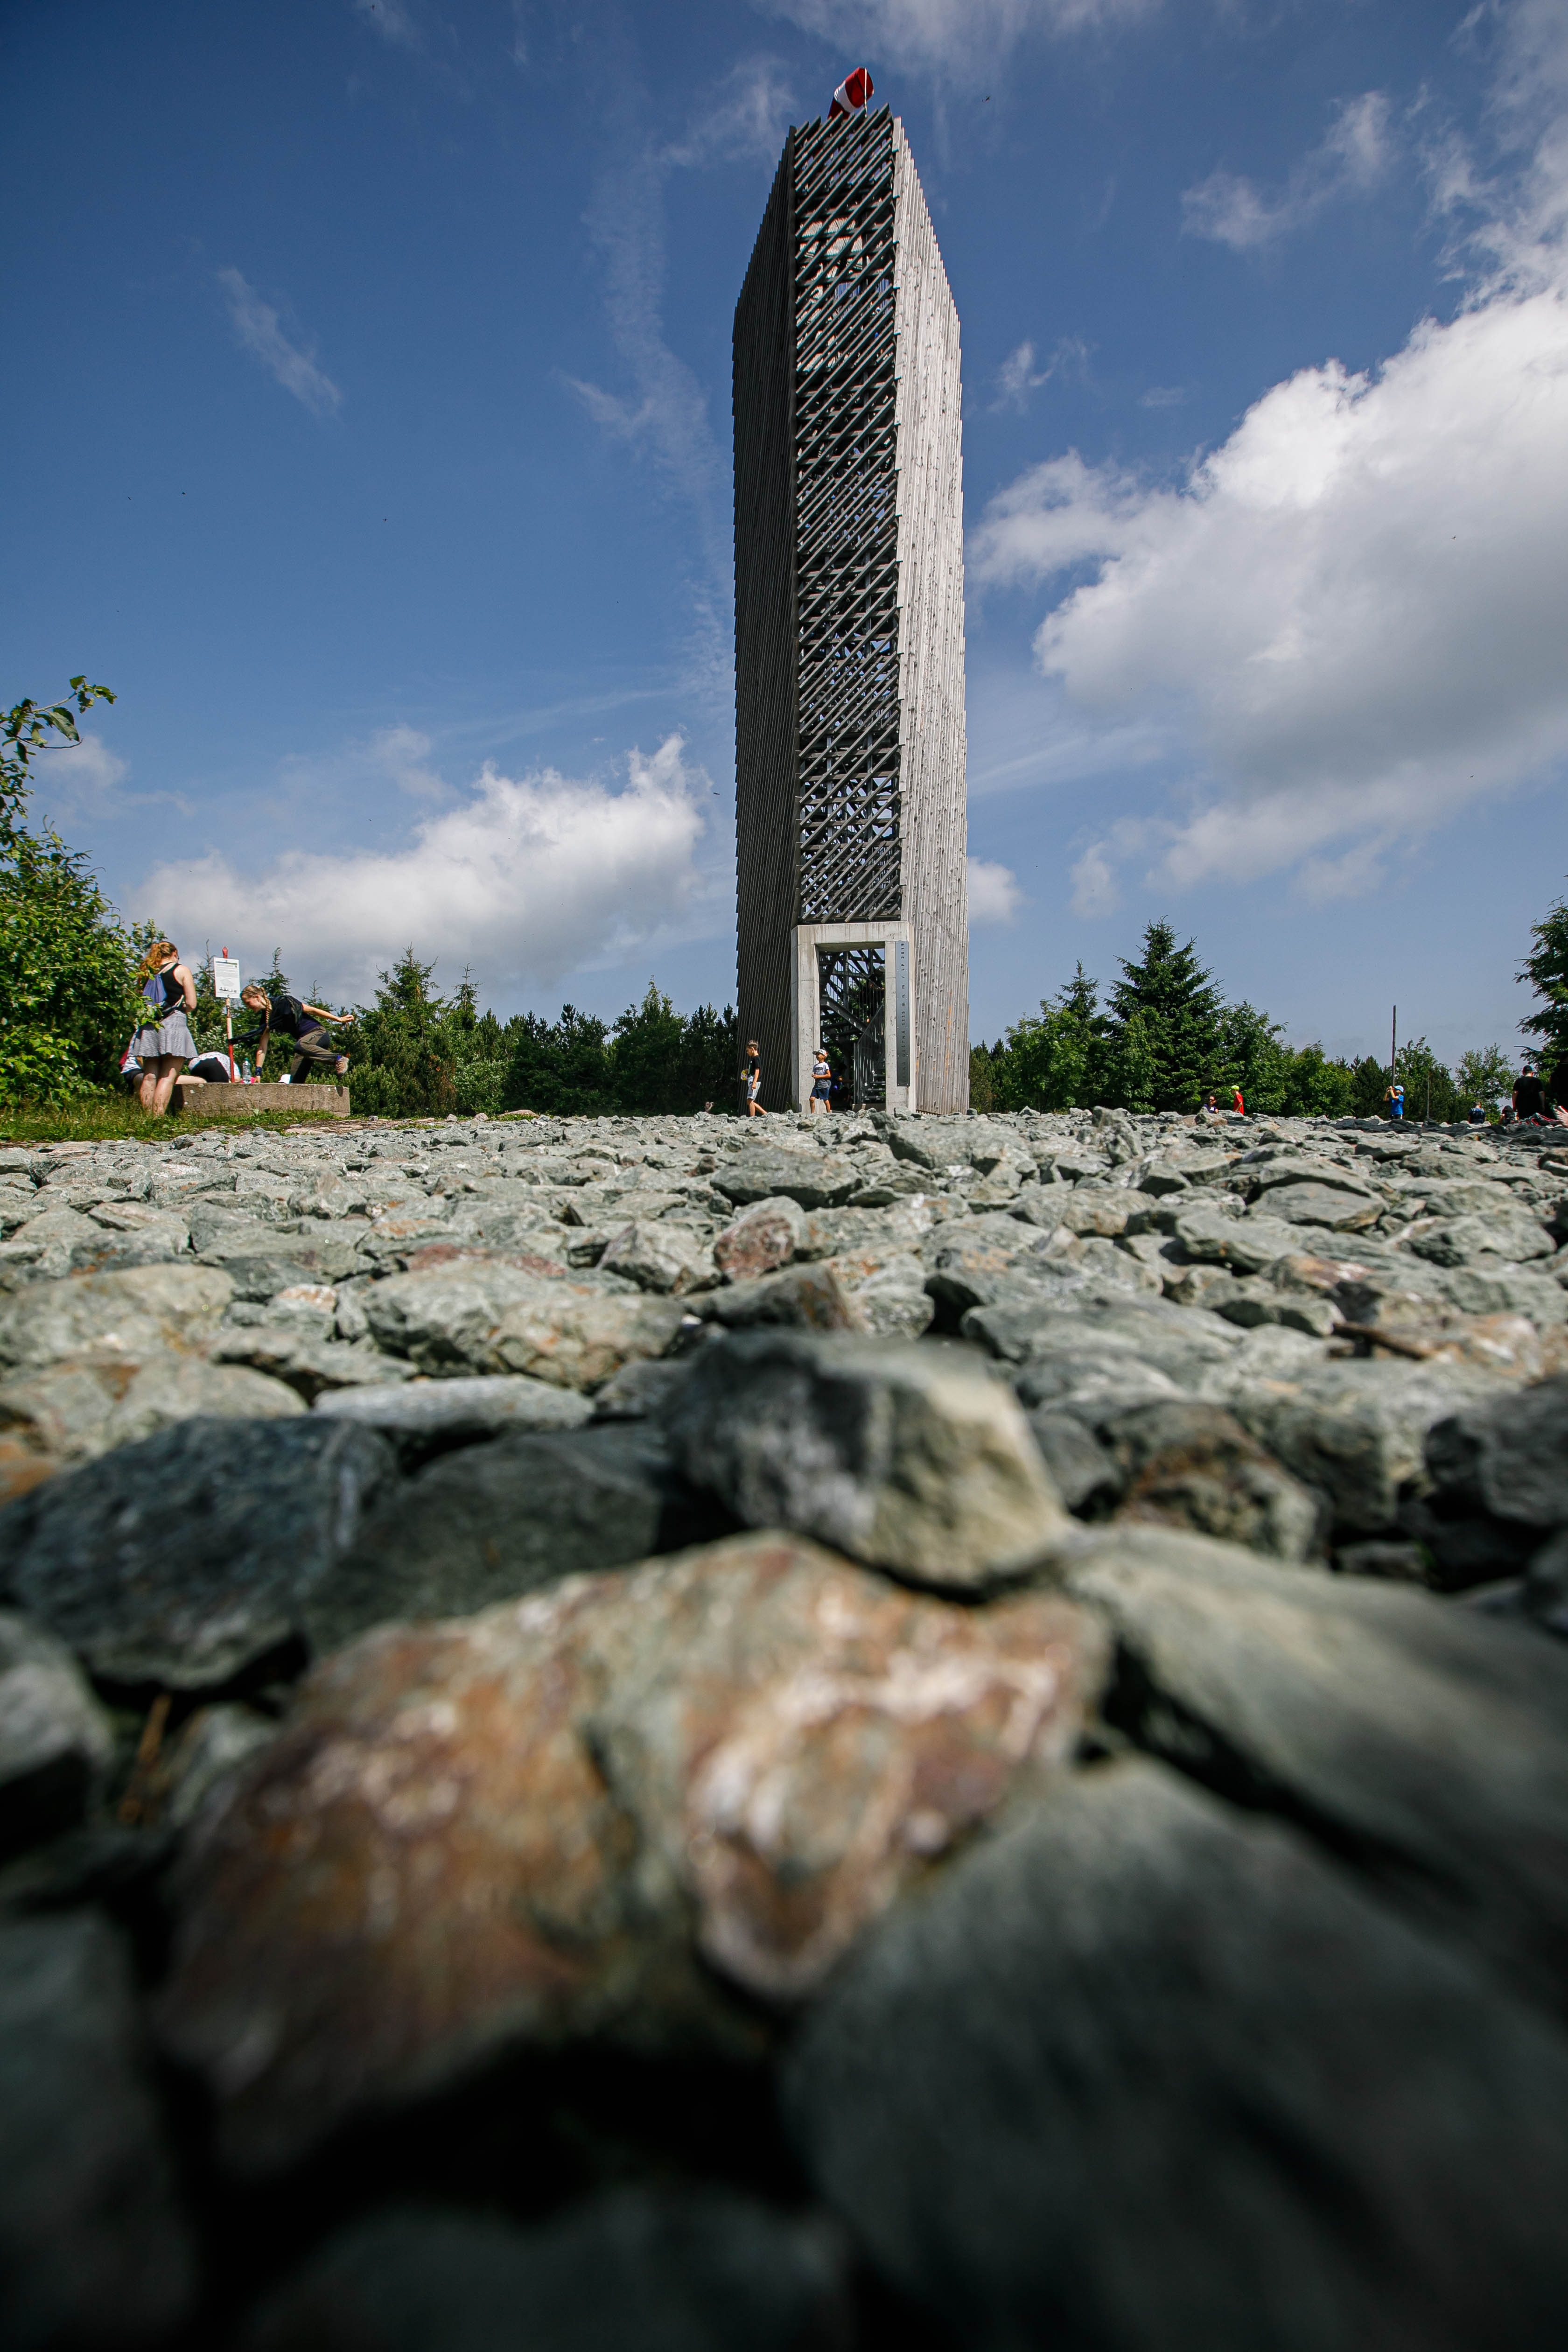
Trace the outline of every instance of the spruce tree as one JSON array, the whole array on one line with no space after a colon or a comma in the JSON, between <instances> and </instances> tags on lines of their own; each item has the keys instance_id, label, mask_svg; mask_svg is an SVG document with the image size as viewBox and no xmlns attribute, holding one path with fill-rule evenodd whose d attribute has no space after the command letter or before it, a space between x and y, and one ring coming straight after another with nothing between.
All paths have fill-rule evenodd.
<instances>
[{"instance_id":1,"label":"spruce tree","mask_svg":"<svg viewBox=\"0 0 1568 2352\"><path fill-rule=\"evenodd\" d=\"M1541 1008L1520 1024L1522 1034L1539 1041L1536 1050L1547 1070L1568 1055L1568 902L1560 900L1552 907L1542 922L1532 927L1533 950L1522 963L1518 977L1521 983L1528 982L1543 1001Z\"/></svg>"},{"instance_id":2,"label":"spruce tree","mask_svg":"<svg viewBox=\"0 0 1568 2352\"><path fill-rule=\"evenodd\" d=\"M1209 972L1198 963L1193 940L1178 947L1172 926L1153 920L1145 930L1142 962L1121 960L1123 977L1111 990L1112 1010L1122 1027L1139 1020L1137 1093L1147 1093L1147 1108L1189 1111L1198 1106L1219 1074L1223 1057L1221 998Z\"/></svg>"}]
</instances>

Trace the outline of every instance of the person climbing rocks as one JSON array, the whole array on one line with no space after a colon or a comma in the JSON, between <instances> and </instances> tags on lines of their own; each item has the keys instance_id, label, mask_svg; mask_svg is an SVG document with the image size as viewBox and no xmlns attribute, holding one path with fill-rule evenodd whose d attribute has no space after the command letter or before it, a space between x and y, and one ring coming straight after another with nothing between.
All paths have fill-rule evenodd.
<instances>
[{"instance_id":1,"label":"person climbing rocks","mask_svg":"<svg viewBox=\"0 0 1568 2352\"><path fill-rule=\"evenodd\" d=\"M347 1025L353 1022L353 1014L335 1014L324 1008L310 1005L284 992L272 995L254 982L241 991L241 1001L250 1011L261 1013L260 1028L245 1033L237 1042L257 1043L256 1069L260 1074L272 1034L292 1040L293 1057L289 1076L290 1083L298 1083L312 1068L330 1062L340 1078L349 1071L348 1058L326 1034L324 1024Z\"/></svg>"},{"instance_id":2,"label":"person climbing rocks","mask_svg":"<svg viewBox=\"0 0 1568 2352\"><path fill-rule=\"evenodd\" d=\"M1238 1084L1233 1087L1231 1109L1235 1116L1245 1116L1245 1103L1243 1094Z\"/></svg>"}]
</instances>

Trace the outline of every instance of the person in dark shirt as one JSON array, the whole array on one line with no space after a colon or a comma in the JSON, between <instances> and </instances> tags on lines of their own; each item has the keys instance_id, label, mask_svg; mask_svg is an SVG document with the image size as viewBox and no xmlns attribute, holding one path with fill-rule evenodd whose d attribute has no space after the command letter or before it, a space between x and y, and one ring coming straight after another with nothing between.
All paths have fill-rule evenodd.
<instances>
[{"instance_id":1,"label":"person in dark shirt","mask_svg":"<svg viewBox=\"0 0 1568 2352\"><path fill-rule=\"evenodd\" d=\"M1542 1111L1543 1091L1540 1078L1527 1063L1522 1070L1512 1090L1512 1105L1516 1118L1522 1120L1540 1117Z\"/></svg>"},{"instance_id":2,"label":"person in dark shirt","mask_svg":"<svg viewBox=\"0 0 1568 2352\"><path fill-rule=\"evenodd\" d=\"M352 1024L353 1015L337 1015L283 992L271 996L258 985L253 984L241 992L241 1002L262 1016L259 1029L246 1033L239 1042L257 1044L256 1066L258 1076L263 1066L268 1043L273 1034L293 1040L293 1059L289 1076L294 1084L313 1066L331 1062L341 1077L348 1071L348 1060L327 1036L323 1024Z\"/></svg>"}]
</instances>

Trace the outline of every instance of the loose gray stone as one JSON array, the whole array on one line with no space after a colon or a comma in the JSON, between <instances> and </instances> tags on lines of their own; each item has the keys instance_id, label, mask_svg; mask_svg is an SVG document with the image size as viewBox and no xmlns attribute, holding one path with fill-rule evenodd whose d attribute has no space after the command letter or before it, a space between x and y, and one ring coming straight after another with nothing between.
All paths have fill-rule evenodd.
<instances>
[{"instance_id":1,"label":"loose gray stone","mask_svg":"<svg viewBox=\"0 0 1568 2352\"><path fill-rule=\"evenodd\" d=\"M1105 1530L1075 1529L1058 1568L1067 1591L1104 1615L1128 1666L1112 1709L1141 1741L1219 1787L1290 1811L1445 1937L1460 1940L1529 1997L1568 2014L1568 1657L1555 1644L1458 1610L1426 1592L1370 1579L1331 1577L1195 1538L1121 1524Z\"/></svg>"},{"instance_id":2,"label":"loose gray stone","mask_svg":"<svg viewBox=\"0 0 1568 2352\"><path fill-rule=\"evenodd\" d=\"M222 1271L170 1265L73 1277L28 1286L0 1306L0 1366L37 1369L63 1360L99 1355L135 1363L160 1353L180 1353L203 1348L233 1295L233 1286Z\"/></svg>"},{"instance_id":3,"label":"loose gray stone","mask_svg":"<svg viewBox=\"0 0 1568 2352\"><path fill-rule=\"evenodd\" d=\"M1030 1412L1028 1423L1052 1480L1068 1511L1086 1518L1102 1515L1120 1500L1125 1487L1125 1475L1113 1453L1100 1444L1078 1413L1044 1404Z\"/></svg>"},{"instance_id":4,"label":"loose gray stone","mask_svg":"<svg viewBox=\"0 0 1568 2352\"><path fill-rule=\"evenodd\" d=\"M1244 1276L1258 1274L1279 1258L1300 1247L1300 1229L1273 1215L1249 1213L1240 1217L1228 1217L1217 1208L1205 1203L1178 1212L1171 1228L1190 1259L1202 1263L1219 1263Z\"/></svg>"},{"instance_id":5,"label":"loose gray stone","mask_svg":"<svg viewBox=\"0 0 1568 2352\"><path fill-rule=\"evenodd\" d=\"M694 1484L713 1490L745 1526L790 1528L917 1582L968 1589L1018 1574L1037 1561L1067 1521L1023 1415L1011 1393L954 1350L762 1330L734 1335L700 1353L667 1420L675 1458Z\"/></svg>"},{"instance_id":6,"label":"loose gray stone","mask_svg":"<svg viewBox=\"0 0 1568 2352\"><path fill-rule=\"evenodd\" d=\"M11 2352L127 2352L164 2343L189 2315L196 2285L194 2249L176 2199L126 1950L118 1933L95 1913L80 1912L0 1925L0 2339Z\"/></svg>"},{"instance_id":7,"label":"loose gray stone","mask_svg":"<svg viewBox=\"0 0 1568 2352\"><path fill-rule=\"evenodd\" d=\"M148 1349L142 1362L102 1351L78 1360L54 1363L40 1370L18 1372L0 1382L0 1427L23 1433L36 1452L67 1464L84 1463L197 1416L237 1421L291 1417L304 1409L294 1389L256 1370Z\"/></svg>"},{"instance_id":8,"label":"loose gray stone","mask_svg":"<svg viewBox=\"0 0 1568 2352\"><path fill-rule=\"evenodd\" d=\"M220 1685L301 1635L303 1600L353 1544L367 1507L396 1476L394 1451L377 1433L302 1413L298 1420L245 1424L196 1419L47 1482L0 1512L0 1549L6 1598L47 1625L100 1678L126 1685L194 1690Z\"/></svg>"},{"instance_id":9,"label":"loose gray stone","mask_svg":"<svg viewBox=\"0 0 1568 2352\"><path fill-rule=\"evenodd\" d=\"M1377 1534L1394 1528L1408 1491L1427 1485L1424 1451L1426 1433L1465 1402L1495 1394L1495 1376L1468 1367L1441 1363L1309 1362L1296 1372L1267 1382L1246 1379L1232 1366L1226 1376L1224 1402L1262 1445L1298 1477L1330 1498L1336 1527L1347 1536Z\"/></svg>"},{"instance_id":10,"label":"loose gray stone","mask_svg":"<svg viewBox=\"0 0 1568 2352\"><path fill-rule=\"evenodd\" d=\"M840 1282L831 1261L790 1265L772 1274L737 1282L713 1295L706 1307L718 1322L729 1328L777 1325L826 1332L850 1332L868 1328Z\"/></svg>"},{"instance_id":11,"label":"loose gray stone","mask_svg":"<svg viewBox=\"0 0 1568 2352\"><path fill-rule=\"evenodd\" d=\"M798 1151L762 1149L747 1146L716 1170L711 1180L714 1190L739 1206L773 1197L788 1197L806 1211L845 1203L867 1182L867 1170L851 1156L813 1150Z\"/></svg>"},{"instance_id":12,"label":"loose gray stone","mask_svg":"<svg viewBox=\"0 0 1568 2352\"><path fill-rule=\"evenodd\" d=\"M1211 1402L1176 1398L1135 1405L1103 1423L1102 1433L1124 1472L1121 1516L1191 1530L1244 1545L1276 1559L1301 1562L1321 1552L1327 1517L1322 1498L1286 1473L1224 1409Z\"/></svg>"},{"instance_id":13,"label":"loose gray stone","mask_svg":"<svg viewBox=\"0 0 1568 2352\"><path fill-rule=\"evenodd\" d=\"M603 1270L622 1275L646 1291L678 1297L714 1287L721 1277L711 1248L696 1235L678 1226L658 1222L633 1222L612 1240L599 1262Z\"/></svg>"},{"instance_id":14,"label":"loose gray stone","mask_svg":"<svg viewBox=\"0 0 1568 2352\"><path fill-rule=\"evenodd\" d=\"M1418 1255L1444 1266L1479 1265L1484 1271L1489 1260L1511 1264L1551 1256L1553 1247L1552 1237L1535 1219L1513 1210L1480 1216L1462 1216L1420 1224L1410 1236L1408 1246Z\"/></svg>"},{"instance_id":15,"label":"loose gray stone","mask_svg":"<svg viewBox=\"0 0 1568 2352\"><path fill-rule=\"evenodd\" d=\"M363 1296L366 1317L378 1344L437 1377L479 1372L517 1372L591 1392L629 1360L662 1356L681 1328L685 1311L678 1301L551 1279L494 1261L467 1260L383 1280Z\"/></svg>"},{"instance_id":16,"label":"loose gray stone","mask_svg":"<svg viewBox=\"0 0 1568 2352\"><path fill-rule=\"evenodd\" d=\"M11 1611L0 1611L0 1857L41 1841L82 1821L114 1751L111 1727L68 1650L40 1627Z\"/></svg>"},{"instance_id":17,"label":"loose gray stone","mask_svg":"<svg viewBox=\"0 0 1568 2352\"><path fill-rule=\"evenodd\" d=\"M371 1626L398 1620L429 1620L467 1615L580 1572L599 1571L731 1533L735 1521L709 1494L694 1491L675 1469L663 1438L646 1423L611 1422L574 1431L518 1431L442 1457L390 1494L384 1507L368 1517L355 1543L304 1600L303 1619L312 1650L320 1655L338 1649Z\"/></svg>"},{"instance_id":18,"label":"loose gray stone","mask_svg":"<svg viewBox=\"0 0 1568 2352\"><path fill-rule=\"evenodd\" d=\"M1295 1225L1322 1226L1337 1231L1356 1231L1373 1224L1384 1212L1383 1202L1354 1191L1320 1181L1286 1184L1268 1191L1262 1196L1268 1217Z\"/></svg>"},{"instance_id":19,"label":"loose gray stone","mask_svg":"<svg viewBox=\"0 0 1568 2352\"><path fill-rule=\"evenodd\" d=\"M312 1410L317 1415L380 1431L406 1452L467 1443L505 1431L575 1428L592 1417L595 1404L577 1391L520 1374L436 1381L416 1377L405 1384L329 1390L317 1396ZM626 1367L616 1381L632 1371L664 1368L642 1364Z\"/></svg>"},{"instance_id":20,"label":"loose gray stone","mask_svg":"<svg viewBox=\"0 0 1568 2352\"><path fill-rule=\"evenodd\" d=\"M786 2072L785 2108L812 2178L889 2277L979 2352L1058 2343L1140 2351L1340 2352L1355 2344L1404 2352L1465 2352L1495 2342L1544 2352L1559 2333L1568 2263L1559 2214L1568 2188L1568 2044L1525 2007L1498 1997L1449 1953L1402 1924L1288 1831L1232 1811L1149 1764L1132 1761L1060 1781L1030 1818L960 1858L924 1899L908 1902L875 1929L807 2020Z\"/></svg>"},{"instance_id":21,"label":"loose gray stone","mask_svg":"<svg viewBox=\"0 0 1568 2352\"><path fill-rule=\"evenodd\" d=\"M505 2345L539 2352L847 2352L851 2340L845 2246L825 2219L787 2217L724 2190L621 2189L528 2230L452 2210L393 2208L352 2226L333 2239L258 2312L241 2340L246 2352L496 2352Z\"/></svg>"}]
</instances>

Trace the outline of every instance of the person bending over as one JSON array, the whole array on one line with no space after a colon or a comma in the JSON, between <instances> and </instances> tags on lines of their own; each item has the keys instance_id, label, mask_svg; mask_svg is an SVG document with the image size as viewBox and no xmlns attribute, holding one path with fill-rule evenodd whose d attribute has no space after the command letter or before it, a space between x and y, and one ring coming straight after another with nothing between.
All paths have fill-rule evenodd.
<instances>
[{"instance_id":1,"label":"person bending over","mask_svg":"<svg viewBox=\"0 0 1568 2352\"><path fill-rule=\"evenodd\" d=\"M256 1068L258 1076L263 1067L268 1044L273 1034L292 1040L293 1056L289 1079L296 1084L310 1068L330 1062L340 1077L348 1071L348 1060L326 1034L324 1024L352 1025L353 1014L339 1015L306 1003L284 992L271 996L258 985L253 984L241 992L241 1002L262 1016L259 1030L247 1033L242 1042L257 1042Z\"/></svg>"}]
</instances>

